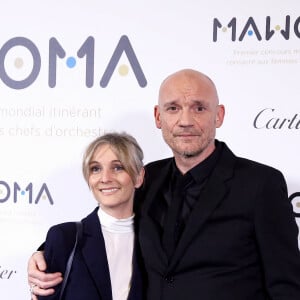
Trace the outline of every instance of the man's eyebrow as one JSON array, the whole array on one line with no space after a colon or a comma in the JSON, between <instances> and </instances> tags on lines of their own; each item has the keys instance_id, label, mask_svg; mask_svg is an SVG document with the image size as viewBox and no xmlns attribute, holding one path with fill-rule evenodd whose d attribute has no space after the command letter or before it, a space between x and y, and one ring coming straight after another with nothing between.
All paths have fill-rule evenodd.
<instances>
[{"instance_id":1,"label":"man's eyebrow","mask_svg":"<svg viewBox=\"0 0 300 300\"><path fill-rule=\"evenodd\" d=\"M208 102L202 99L198 100L200 99L194 99L196 100L191 100L194 104L198 104L203 105L207 103Z\"/></svg>"},{"instance_id":2,"label":"man's eyebrow","mask_svg":"<svg viewBox=\"0 0 300 300\"><path fill-rule=\"evenodd\" d=\"M199 105L203 106L207 104L208 102L204 99L193 99L189 100L191 101L193 105ZM166 101L162 106L162 107L166 107L174 105L177 106L175 105L180 105L179 100L175 99L174 100Z\"/></svg>"},{"instance_id":3,"label":"man's eyebrow","mask_svg":"<svg viewBox=\"0 0 300 300\"><path fill-rule=\"evenodd\" d=\"M178 103L177 104L178 100L171 100L166 102L163 104L163 108L164 107L172 105L177 105Z\"/></svg>"}]
</instances>

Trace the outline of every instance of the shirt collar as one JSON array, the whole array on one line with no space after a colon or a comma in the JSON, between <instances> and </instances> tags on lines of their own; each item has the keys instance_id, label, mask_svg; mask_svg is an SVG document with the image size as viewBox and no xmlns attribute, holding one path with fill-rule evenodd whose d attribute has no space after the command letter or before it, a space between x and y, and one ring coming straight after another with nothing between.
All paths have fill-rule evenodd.
<instances>
[{"instance_id":1,"label":"shirt collar","mask_svg":"<svg viewBox=\"0 0 300 300\"><path fill-rule=\"evenodd\" d=\"M217 140L215 140L215 144L216 148L215 149L205 160L201 162L190 170L184 175L181 174L175 163L175 159L173 159L173 165L172 170L173 168L172 174L173 178L177 178L181 176L188 176L192 178L195 182L200 183L211 174L212 171L217 163L219 157L222 151L223 147L222 143L221 143Z\"/></svg>"},{"instance_id":2,"label":"shirt collar","mask_svg":"<svg viewBox=\"0 0 300 300\"><path fill-rule=\"evenodd\" d=\"M98 214L100 222L101 225L104 230L115 233L124 233L133 232L134 230L134 215L128 218L122 219L118 219L110 215L105 212L99 206Z\"/></svg>"}]
</instances>

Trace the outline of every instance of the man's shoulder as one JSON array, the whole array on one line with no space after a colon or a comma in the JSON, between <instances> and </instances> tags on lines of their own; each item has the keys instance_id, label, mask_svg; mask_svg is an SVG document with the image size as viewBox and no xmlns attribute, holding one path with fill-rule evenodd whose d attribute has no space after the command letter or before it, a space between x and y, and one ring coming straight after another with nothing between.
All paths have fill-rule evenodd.
<instances>
[{"instance_id":1,"label":"man's shoulder","mask_svg":"<svg viewBox=\"0 0 300 300\"><path fill-rule=\"evenodd\" d=\"M224 144L223 159L227 160L228 158L233 159L235 167L235 168L242 169L252 170L259 173L260 172L264 173L266 172L277 173L277 174L282 172L269 164L249 158L245 156L239 156L235 155L225 143L222 144Z\"/></svg>"},{"instance_id":2,"label":"man's shoulder","mask_svg":"<svg viewBox=\"0 0 300 300\"><path fill-rule=\"evenodd\" d=\"M150 177L153 178L153 176L157 176L159 174L166 168L168 168L171 164L173 160L173 158L166 158L164 159L158 160L150 162L151 163L146 164L145 168L146 178Z\"/></svg>"},{"instance_id":3,"label":"man's shoulder","mask_svg":"<svg viewBox=\"0 0 300 300\"><path fill-rule=\"evenodd\" d=\"M156 168L158 167L162 167L168 164L172 161L173 158L171 157L167 158L165 158L163 159L157 160L150 162L147 164L146 164L145 168L148 169Z\"/></svg>"},{"instance_id":4,"label":"man's shoulder","mask_svg":"<svg viewBox=\"0 0 300 300\"><path fill-rule=\"evenodd\" d=\"M278 169L275 167L262 162L257 161L250 159L242 157L237 157L237 162L236 167L239 169L244 169L246 173L251 174L255 176L260 177L276 176L283 177L283 173Z\"/></svg>"}]
</instances>

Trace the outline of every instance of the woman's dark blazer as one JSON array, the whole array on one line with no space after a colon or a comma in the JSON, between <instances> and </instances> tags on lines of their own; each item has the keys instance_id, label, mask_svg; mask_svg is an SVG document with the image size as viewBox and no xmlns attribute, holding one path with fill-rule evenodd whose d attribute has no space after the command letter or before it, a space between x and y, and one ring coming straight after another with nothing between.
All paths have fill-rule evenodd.
<instances>
[{"instance_id":1,"label":"woman's dark blazer","mask_svg":"<svg viewBox=\"0 0 300 300\"><path fill-rule=\"evenodd\" d=\"M79 246L74 256L72 267L64 294L63 300L112 300L112 294L108 263L106 253L104 240L97 212L97 207L92 213L82 220L83 230L83 235ZM69 222L56 225L50 228L48 232L45 247L45 256L48 268L46 272L65 272L66 264L75 242L76 228L74 222ZM142 280L140 256L137 241L135 244L133 258L133 270L131 288L129 293L128 300L143 300L143 285ZM47 297L40 297L37 299L58 300L61 288L61 283L55 290L55 294Z\"/></svg>"}]
</instances>

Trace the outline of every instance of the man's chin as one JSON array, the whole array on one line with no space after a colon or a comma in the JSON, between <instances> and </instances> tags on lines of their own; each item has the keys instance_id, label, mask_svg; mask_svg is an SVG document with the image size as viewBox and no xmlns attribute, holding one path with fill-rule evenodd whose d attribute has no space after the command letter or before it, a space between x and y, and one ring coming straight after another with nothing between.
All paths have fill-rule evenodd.
<instances>
[{"instance_id":1,"label":"man's chin","mask_svg":"<svg viewBox=\"0 0 300 300\"><path fill-rule=\"evenodd\" d=\"M193 158L199 156L202 152L201 150L195 151L190 151L192 150L186 151L188 150L183 150L185 151L181 151L180 154L182 157L187 158Z\"/></svg>"},{"instance_id":2,"label":"man's chin","mask_svg":"<svg viewBox=\"0 0 300 300\"><path fill-rule=\"evenodd\" d=\"M196 156L198 156L194 153L184 153L181 155L185 158L192 158Z\"/></svg>"},{"instance_id":3,"label":"man's chin","mask_svg":"<svg viewBox=\"0 0 300 300\"><path fill-rule=\"evenodd\" d=\"M183 157L188 159L189 158L193 158L199 155L201 153L189 152L183 152L182 155Z\"/></svg>"}]
</instances>

